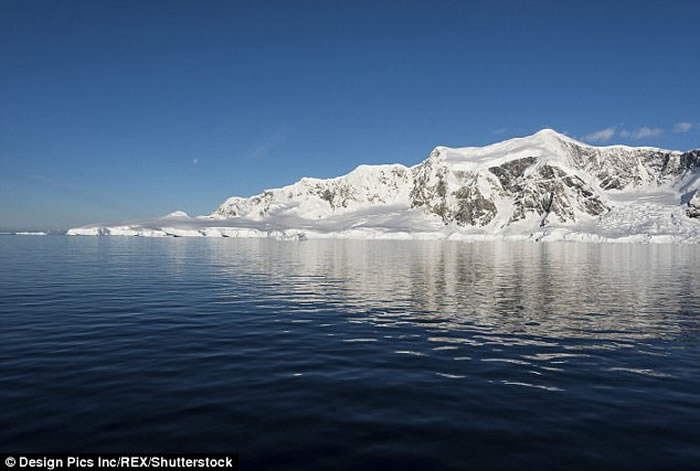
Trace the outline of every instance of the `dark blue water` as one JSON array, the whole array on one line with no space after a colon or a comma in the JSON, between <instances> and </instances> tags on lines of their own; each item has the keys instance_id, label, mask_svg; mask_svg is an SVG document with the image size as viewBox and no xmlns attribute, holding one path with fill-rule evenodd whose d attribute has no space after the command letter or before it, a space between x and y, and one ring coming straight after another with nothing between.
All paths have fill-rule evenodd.
<instances>
[{"instance_id":1,"label":"dark blue water","mask_svg":"<svg viewBox=\"0 0 700 471\"><path fill-rule=\"evenodd\" d=\"M679 469L697 467L700 462L700 246L628 246L572 244L340 241L281 242L268 240L29 237L4 236L0 238L0 447L5 451L195 451L240 452L242 469L534 469Z\"/></svg>"}]
</instances>

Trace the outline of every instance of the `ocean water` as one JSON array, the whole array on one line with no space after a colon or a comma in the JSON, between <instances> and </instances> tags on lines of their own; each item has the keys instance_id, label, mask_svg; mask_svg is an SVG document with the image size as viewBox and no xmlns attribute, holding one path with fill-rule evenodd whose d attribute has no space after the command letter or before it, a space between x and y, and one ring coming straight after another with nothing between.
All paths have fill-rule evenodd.
<instances>
[{"instance_id":1,"label":"ocean water","mask_svg":"<svg viewBox=\"0 0 700 471\"><path fill-rule=\"evenodd\" d=\"M283 241L248 239L177 239L1 236L0 241L0 447L5 451L44 452L157 451L240 452L241 469L327 470L380 469L697 469L700 459L700 246L360 241Z\"/></svg>"}]
</instances>

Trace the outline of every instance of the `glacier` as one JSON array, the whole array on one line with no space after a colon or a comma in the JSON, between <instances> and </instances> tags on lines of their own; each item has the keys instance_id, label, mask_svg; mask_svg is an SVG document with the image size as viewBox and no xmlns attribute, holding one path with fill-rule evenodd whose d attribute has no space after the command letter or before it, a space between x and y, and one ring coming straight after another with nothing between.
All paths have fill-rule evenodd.
<instances>
[{"instance_id":1,"label":"glacier","mask_svg":"<svg viewBox=\"0 0 700 471\"><path fill-rule=\"evenodd\" d=\"M683 152L650 147L608 146L602 147L585 144L550 129L544 129L530 136L511 139L483 147L453 148L438 146L419 164L409 167L400 164L361 165L346 175L328 179L304 178L293 184L249 197L230 197L210 215L191 216L179 210L162 217L116 224L93 224L68 230L67 235L94 235L168 237L267 237L296 240L312 238L413 239L477 240L506 239L541 241L566 240L600 242L667 243L700 243L700 149Z\"/></svg>"}]
</instances>

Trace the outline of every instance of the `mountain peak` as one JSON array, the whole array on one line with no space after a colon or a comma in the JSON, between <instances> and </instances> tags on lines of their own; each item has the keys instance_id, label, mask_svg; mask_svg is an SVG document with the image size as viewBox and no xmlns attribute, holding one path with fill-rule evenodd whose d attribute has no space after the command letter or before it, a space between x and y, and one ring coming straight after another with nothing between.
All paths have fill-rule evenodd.
<instances>
[{"instance_id":1,"label":"mountain peak","mask_svg":"<svg viewBox=\"0 0 700 471\"><path fill-rule=\"evenodd\" d=\"M583 143L565 134L550 128L544 128L529 136L519 139L532 140L544 143L552 143L559 144L563 142L568 143L575 143L573 144L588 146L588 144Z\"/></svg>"},{"instance_id":2,"label":"mountain peak","mask_svg":"<svg viewBox=\"0 0 700 471\"><path fill-rule=\"evenodd\" d=\"M554 138L561 140L572 140L570 137L553 129L549 128L545 128L535 133L530 137Z\"/></svg>"},{"instance_id":3,"label":"mountain peak","mask_svg":"<svg viewBox=\"0 0 700 471\"><path fill-rule=\"evenodd\" d=\"M565 154L564 148L571 144L584 145L553 129L545 128L531 135L512 138L479 147L466 147L452 148L438 145L430 154L430 158L444 161L454 170L470 171L482 167L488 167L501 164L507 161L534 156L546 156L556 159L562 159Z\"/></svg>"}]
</instances>

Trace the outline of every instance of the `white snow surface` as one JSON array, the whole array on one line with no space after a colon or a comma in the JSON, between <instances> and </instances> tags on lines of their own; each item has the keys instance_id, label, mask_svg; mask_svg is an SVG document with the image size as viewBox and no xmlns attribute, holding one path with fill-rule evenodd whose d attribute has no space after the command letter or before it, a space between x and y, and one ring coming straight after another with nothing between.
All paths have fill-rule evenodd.
<instances>
[{"instance_id":1,"label":"white snow surface","mask_svg":"<svg viewBox=\"0 0 700 471\"><path fill-rule=\"evenodd\" d=\"M192 217L180 210L162 217L119 224L96 224L69 229L67 235L92 235L170 237L269 237L280 239L303 240L310 238L417 239L479 240L506 239L541 241L565 240L599 242L652 243L700 243L700 219L688 217L688 205L700 188L699 168L675 170L681 152L645 147L610 146L598 147L581 143L547 128L529 137L512 139L483 147L450 148L437 146L425 161L411 168L400 164L360 166L346 175L330 179L303 178L294 184L249 197L230 197L210 215ZM507 192L503 183L494 176L493 167L528 158L533 162L521 176L530 192L542 179L537 172L548 166L577 179L605 206L602 214L591 214L578 196L567 187L560 196L570 210L569 216L556 218L553 213L540 214L530 207L521 218L514 217L516 196ZM496 214L485 223L465 224L435 214L436 189L444 180L447 190L440 201L450 208L459 208L458 189L468 187L493 203ZM428 193L424 203L416 204L416 187ZM660 172L655 172L657 155L667 161Z\"/></svg>"}]
</instances>

